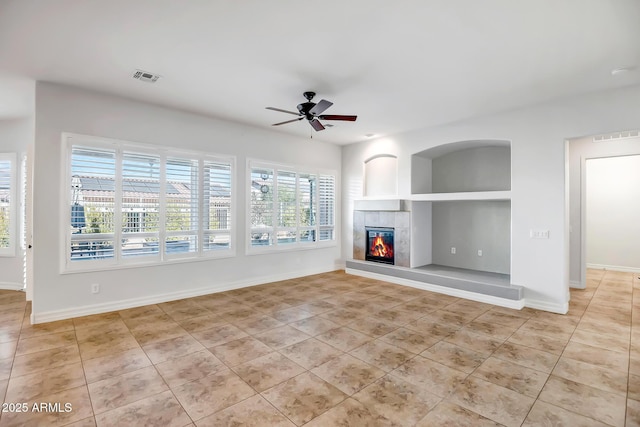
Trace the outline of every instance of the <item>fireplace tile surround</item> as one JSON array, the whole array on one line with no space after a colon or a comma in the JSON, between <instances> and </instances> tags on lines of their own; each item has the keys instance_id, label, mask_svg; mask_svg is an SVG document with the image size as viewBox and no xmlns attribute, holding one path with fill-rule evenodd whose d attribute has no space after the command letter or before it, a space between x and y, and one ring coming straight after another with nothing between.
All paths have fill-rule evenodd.
<instances>
[{"instance_id":1,"label":"fireplace tile surround","mask_svg":"<svg viewBox=\"0 0 640 427\"><path fill-rule=\"evenodd\" d=\"M394 228L394 248L395 266L410 267L410 250L411 244L410 211L368 211L354 210L353 245L353 259L365 261L367 246L365 227L385 227Z\"/></svg>"}]
</instances>

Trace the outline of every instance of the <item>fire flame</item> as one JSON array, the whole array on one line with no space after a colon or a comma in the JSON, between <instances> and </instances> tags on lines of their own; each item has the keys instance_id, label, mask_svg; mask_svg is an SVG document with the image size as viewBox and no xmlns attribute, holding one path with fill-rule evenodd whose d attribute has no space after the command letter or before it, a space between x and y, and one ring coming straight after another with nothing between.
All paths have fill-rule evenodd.
<instances>
[{"instance_id":1,"label":"fire flame","mask_svg":"<svg viewBox=\"0 0 640 427\"><path fill-rule=\"evenodd\" d=\"M381 235L377 235L374 239L371 246L370 251L370 255L377 257L389 258L393 258L393 250L392 246L385 243Z\"/></svg>"}]
</instances>

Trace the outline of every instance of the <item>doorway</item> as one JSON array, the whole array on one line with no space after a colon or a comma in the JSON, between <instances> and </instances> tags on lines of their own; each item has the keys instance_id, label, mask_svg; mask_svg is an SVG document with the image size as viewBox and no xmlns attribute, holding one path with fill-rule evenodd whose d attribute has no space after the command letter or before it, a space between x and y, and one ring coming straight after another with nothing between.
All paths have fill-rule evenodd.
<instances>
[{"instance_id":1,"label":"doorway","mask_svg":"<svg viewBox=\"0 0 640 427\"><path fill-rule=\"evenodd\" d=\"M584 189L583 194L585 207L583 211L585 234L585 268L634 272L640 272L640 220L640 155L589 158L585 160Z\"/></svg>"},{"instance_id":2,"label":"doorway","mask_svg":"<svg viewBox=\"0 0 640 427\"><path fill-rule=\"evenodd\" d=\"M629 172L627 162L635 166L640 156L640 138L637 131L611 134L584 137L567 140L567 196L568 205L566 211L569 240L567 255L570 287L583 289L587 286L586 272L588 264L595 268L601 268L631 271L640 266L623 260L610 257L598 259L598 252L594 247L600 246L600 252L608 251L610 256L617 253L618 258L634 253L629 247L635 245L640 238L633 223L621 232L613 228L608 233L604 227L606 222L616 217L627 217L630 210L638 217L640 184L633 171ZM593 207L600 210L592 216L587 213L587 203L590 198ZM593 221L596 221L596 230L606 231L593 231ZM588 168L592 176L587 180ZM587 255L594 251L595 258ZM615 246L616 241L625 244ZM587 222L591 222L588 230Z\"/></svg>"}]
</instances>

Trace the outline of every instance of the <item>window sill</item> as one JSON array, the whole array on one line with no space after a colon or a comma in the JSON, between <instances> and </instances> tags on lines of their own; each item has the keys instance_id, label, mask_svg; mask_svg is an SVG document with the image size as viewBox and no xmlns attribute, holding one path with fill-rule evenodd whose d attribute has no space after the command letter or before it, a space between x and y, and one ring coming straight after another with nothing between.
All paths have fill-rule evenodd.
<instances>
[{"instance_id":1,"label":"window sill","mask_svg":"<svg viewBox=\"0 0 640 427\"><path fill-rule=\"evenodd\" d=\"M59 273L64 275L69 274L87 273L138 268L159 267L170 265L209 261L221 259L226 259L235 257L237 253L233 250L223 253L210 254L198 257L183 257L167 259L160 262L154 260L146 262L127 262L119 264L110 263L100 264L100 261L78 261L79 265L87 262L87 267L85 268L65 265Z\"/></svg>"},{"instance_id":2,"label":"window sill","mask_svg":"<svg viewBox=\"0 0 640 427\"><path fill-rule=\"evenodd\" d=\"M259 246L254 247L248 246L246 253L248 256L255 255L271 254L283 252L291 252L305 250L314 250L328 248L337 246L337 240L332 240L332 241L304 244L299 243L295 244L285 245Z\"/></svg>"}]
</instances>

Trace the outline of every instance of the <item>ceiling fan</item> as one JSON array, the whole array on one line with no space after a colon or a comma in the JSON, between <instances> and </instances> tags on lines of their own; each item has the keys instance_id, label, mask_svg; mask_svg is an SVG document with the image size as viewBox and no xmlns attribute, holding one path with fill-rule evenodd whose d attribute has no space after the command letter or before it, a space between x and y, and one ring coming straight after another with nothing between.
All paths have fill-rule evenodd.
<instances>
[{"instance_id":1,"label":"ceiling fan","mask_svg":"<svg viewBox=\"0 0 640 427\"><path fill-rule=\"evenodd\" d=\"M273 124L272 126L277 126L298 121L304 119L308 120L311 126L317 131L325 130L325 126L318 120L356 121L357 117L356 115L342 115L320 114L334 104L331 102L323 99L317 103L312 102L312 100L316 94L315 92L309 91L303 93L303 95L308 101L297 105L298 112L291 111L272 107L266 107L266 109L282 112L299 116L297 118Z\"/></svg>"}]
</instances>

